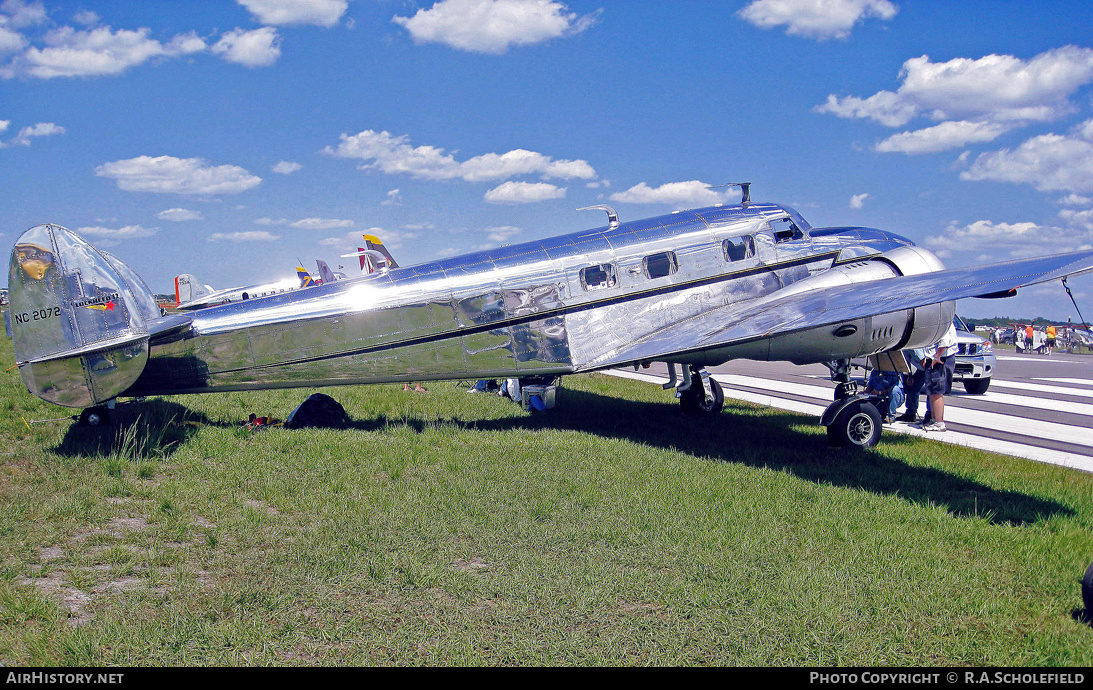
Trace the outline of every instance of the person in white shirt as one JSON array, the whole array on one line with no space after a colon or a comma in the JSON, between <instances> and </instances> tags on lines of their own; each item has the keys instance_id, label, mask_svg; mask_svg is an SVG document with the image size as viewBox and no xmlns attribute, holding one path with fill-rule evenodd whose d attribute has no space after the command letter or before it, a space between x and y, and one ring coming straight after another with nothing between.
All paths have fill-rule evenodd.
<instances>
[{"instance_id":1,"label":"person in white shirt","mask_svg":"<svg viewBox=\"0 0 1093 690\"><path fill-rule=\"evenodd\" d=\"M957 338L955 326L951 324L938 343L926 350L926 357L923 361L926 371L926 387L928 406L932 420L921 428L927 431L945 431L944 416L944 395L950 391L953 374L955 370L955 357L957 350Z\"/></svg>"}]
</instances>

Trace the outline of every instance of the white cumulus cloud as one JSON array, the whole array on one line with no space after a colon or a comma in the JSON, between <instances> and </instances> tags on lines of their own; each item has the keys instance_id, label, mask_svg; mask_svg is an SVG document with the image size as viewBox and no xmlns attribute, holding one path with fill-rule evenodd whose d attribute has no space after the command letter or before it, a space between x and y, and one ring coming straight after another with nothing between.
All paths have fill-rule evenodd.
<instances>
[{"instance_id":1,"label":"white cumulus cloud","mask_svg":"<svg viewBox=\"0 0 1093 690\"><path fill-rule=\"evenodd\" d=\"M441 148L426 145L414 147L410 144L408 136L393 136L385 131L366 130L354 135L341 135L341 143L336 147L325 147L324 153L340 157L361 160L361 168L376 169L388 174L407 174L421 179L440 180L461 179L474 182L500 180L516 176L536 174L545 179L595 178L595 170L584 160L556 160L540 153L519 149L502 154L488 153L460 162Z\"/></svg>"},{"instance_id":2,"label":"white cumulus cloud","mask_svg":"<svg viewBox=\"0 0 1093 690\"><path fill-rule=\"evenodd\" d=\"M949 121L927 128L893 135L878 143L873 149L879 152L900 152L908 154L932 153L966 145L971 143L992 141L1006 131L1007 127L998 123L962 121Z\"/></svg>"},{"instance_id":3,"label":"white cumulus cloud","mask_svg":"<svg viewBox=\"0 0 1093 690\"><path fill-rule=\"evenodd\" d=\"M870 195L867 193L861 193L863 194L854 195L850 198L849 207L853 209L859 209L863 208L864 202Z\"/></svg>"},{"instance_id":4,"label":"white cumulus cloud","mask_svg":"<svg viewBox=\"0 0 1093 690\"><path fill-rule=\"evenodd\" d=\"M963 265L1028 257L1093 248L1093 227L1083 227L1080 215L1068 217L1063 215L1065 211L1061 214L1070 226L1051 226L1028 222L995 222L982 219L966 225L953 222L939 234L927 237L924 244L940 256L945 253L946 258L959 257L954 265Z\"/></svg>"},{"instance_id":5,"label":"white cumulus cloud","mask_svg":"<svg viewBox=\"0 0 1093 690\"><path fill-rule=\"evenodd\" d=\"M484 198L486 202L494 204L511 204L532 203L551 199L564 198L566 193L566 188L561 188L548 183L535 183L508 181L486 192Z\"/></svg>"},{"instance_id":6,"label":"white cumulus cloud","mask_svg":"<svg viewBox=\"0 0 1093 690\"><path fill-rule=\"evenodd\" d=\"M484 229L489 239L495 242L502 243L506 242L516 235L520 234L522 231L519 227L513 226L501 226L497 227L492 227Z\"/></svg>"},{"instance_id":7,"label":"white cumulus cloud","mask_svg":"<svg viewBox=\"0 0 1093 690\"><path fill-rule=\"evenodd\" d=\"M1069 224L1074 227L1080 227L1093 235L1093 210L1083 210L1065 209L1060 211L1058 215Z\"/></svg>"},{"instance_id":8,"label":"white cumulus cloud","mask_svg":"<svg viewBox=\"0 0 1093 690\"><path fill-rule=\"evenodd\" d=\"M301 164L295 162L281 161L274 166L273 165L272 171L279 174L288 175L299 170L303 167Z\"/></svg>"},{"instance_id":9,"label":"white cumulus cloud","mask_svg":"<svg viewBox=\"0 0 1093 690\"><path fill-rule=\"evenodd\" d=\"M292 227L304 229L313 229L317 230L344 227L352 227L356 224L352 220L311 218L305 218L300 220L290 223Z\"/></svg>"},{"instance_id":10,"label":"white cumulus cloud","mask_svg":"<svg viewBox=\"0 0 1093 690\"><path fill-rule=\"evenodd\" d=\"M204 220L204 216L200 212L181 208L172 208L157 213L157 218L170 221L178 222Z\"/></svg>"},{"instance_id":11,"label":"white cumulus cloud","mask_svg":"<svg viewBox=\"0 0 1093 690\"><path fill-rule=\"evenodd\" d=\"M90 227L79 227L76 233L81 234L107 238L115 240L146 238L154 235L158 232L158 228L146 228L139 225L130 225L119 228L111 228L94 226Z\"/></svg>"},{"instance_id":12,"label":"white cumulus cloud","mask_svg":"<svg viewBox=\"0 0 1093 690\"><path fill-rule=\"evenodd\" d=\"M239 4L249 10L260 23L270 25L294 25L307 24L330 27L336 24L344 14L348 6L347 0L238 0Z\"/></svg>"},{"instance_id":13,"label":"white cumulus cloud","mask_svg":"<svg viewBox=\"0 0 1093 690\"><path fill-rule=\"evenodd\" d=\"M234 194L248 190L260 184L262 180L240 167L232 165L211 166L201 158L182 159L170 156L140 157L106 163L96 168L95 175L115 179L120 190L131 191L203 195L216 194Z\"/></svg>"},{"instance_id":14,"label":"white cumulus cloud","mask_svg":"<svg viewBox=\"0 0 1093 690\"><path fill-rule=\"evenodd\" d=\"M239 231L241 232L223 233L214 233L208 236L207 241L212 242L222 241L243 242L270 241L280 240L280 236L275 235L266 231Z\"/></svg>"},{"instance_id":15,"label":"white cumulus cloud","mask_svg":"<svg viewBox=\"0 0 1093 690\"><path fill-rule=\"evenodd\" d=\"M46 22L49 18L42 2L27 2L23 0L5 0L0 6L0 16L5 20L0 23L8 23L17 28L22 28Z\"/></svg>"},{"instance_id":16,"label":"white cumulus cloud","mask_svg":"<svg viewBox=\"0 0 1093 690\"><path fill-rule=\"evenodd\" d=\"M202 51L206 48L204 41L192 32L178 35L166 44L149 37L150 30L146 28L135 30L120 29L116 31L107 26L80 31L68 26L49 31L44 37L45 47L32 46L13 58L11 62L0 69L0 77L26 76L44 79L62 77L79 77L115 75L155 58L180 56Z\"/></svg>"},{"instance_id":17,"label":"white cumulus cloud","mask_svg":"<svg viewBox=\"0 0 1093 690\"><path fill-rule=\"evenodd\" d=\"M37 137L49 136L66 133L64 127L62 127L50 122L51 123L38 123L32 126L22 128L11 143L22 145L30 145L30 139Z\"/></svg>"},{"instance_id":18,"label":"white cumulus cloud","mask_svg":"<svg viewBox=\"0 0 1093 690\"><path fill-rule=\"evenodd\" d=\"M73 21L79 24L90 26L99 23L100 19L99 15L93 11L89 10L79 10L73 16Z\"/></svg>"},{"instance_id":19,"label":"white cumulus cloud","mask_svg":"<svg viewBox=\"0 0 1093 690\"><path fill-rule=\"evenodd\" d=\"M898 13L898 7L887 0L755 0L737 13L741 18L763 29L769 29L785 25L787 34L823 40L833 38L846 38L855 24L867 18L890 20Z\"/></svg>"},{"instance_id":20,"label":"white cumulus cloud","mask_svg":"<svg viewBox=\"0 0 1093 690\"><path fill-rule=\"evenodd\" d=\"M1029 184L1041 191L1066 191L1078 193L1093 193L1093 118L1076 127L1067 135L1047 134L1034 137L1026 141L1014 150L1004 149L979 155L970 167L959 176L964 180L981 181L986 180Z\"/></svg>"},{"instance_id":21,"label":"white cumulus cloud","mask_svg":"<svg viewBox=\"0 0 1093 690\"><path fill-rule=\"evenodd\" d=\"M726 201L724 193L709 188L709 184L696 180L668 183L652 189L644 182L638 184L625 191L612 194L610 200L622 203L658 203L678 206L685 205L710 205Z\"/></svg>"},{"instance_id":22,"label":"white cumulus cloud","mask_svg":"<svg viewBox=\"0 0 1093 690\"><path fill-rule=\"evenodd\" d=\"M212 52L220 55L227 61L252 68L270 66L281 56L280 43L280 37L275 29L269 26L249 31L238 29L225 33L218 42L211 47Z\"/></svg>"},{"instance_id":23,"label":"white cumulus cloud","mask_svg":"<svg viewBox=\"0 0 1093 690\"><path fill-rule=\"evenodd\" d=\"M26 38L21 34L0 24L0 55L20 51L27 43Z\"/></svg>"},{"instance_id":24,"label":"white cumulus cloud","mask_svg":"<svg viewBox=\"0 0 1093 690\"><path fill-rule=\"evenodd\" d=\"M569 11L565 4L549 0L441 0L428 9L420 9L411 17L396 16L391 21L404 27L417 43L435 42L466 51L493 54L504 54L512 46L535 44L555 38L580 33L596 23L596 15L580 16Z\"/></svg>"},{"instance_id":25,"label":"white cumulus cloud","mask_svg":"<svg viewBox=\"0 0 1093 690\"><path fill-rule=\"evenodd\" d=\"M1068 206L1084 206L1093 204L1093 198L1074 194L1073 193L1057 200L1056 203Z\"/></svg>"},{"instance_id":26,"label":"white cumulus cloud","mask_svg":"<svg viewBox=\"0 0 1093 690\"><path fill-rule=\"evenodd\" d=\"M911 152L935 151L990 140L1009 129L1035 122L1051 121L1074 111L1070 98L1079 88L1093 81L1093 49L1075 46L1066 46L1046 51L1026 61L1011 55L988 55L979 59L959 58L936 64L926 55L906 60L900 73L902 83L897 91L881 91L867 98L829 95L825 103L816 107L815 111L845 118L870 119L889 127L899 127L920 116L945 123L945 127L930 128L894 136L877 150Z\"/></svg>"},{"instance_id":27,"label":"white cumulus cloud","mask_svg":"<svg viewBox=\"0 0 1093 690\"><path fill-rule=\"evenodd\" d=\"M381 202L381 205L388 206L402 206L402 199L400 195L400 191L398 188L387 191L387 198Z\"/></svg>"}]
</instances>

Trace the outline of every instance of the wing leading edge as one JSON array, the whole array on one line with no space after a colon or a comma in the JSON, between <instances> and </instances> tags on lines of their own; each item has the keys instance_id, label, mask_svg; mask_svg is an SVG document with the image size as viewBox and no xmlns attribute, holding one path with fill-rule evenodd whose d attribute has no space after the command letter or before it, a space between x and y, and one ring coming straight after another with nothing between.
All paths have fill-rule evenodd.
<instances>
[{"instance_id":1,"label":"wing leading edge","mask_svg":"<svg viewBox=\"0 0 1093 690\"><path fill-rule=\"evenodd\" d=\"M581 365L577 371L590 371L642 361L659 360L712 350L853 320L922 307L963 298L998 296L1023 287L1093 271L1093 250L876 280L868 282L822 287L786 295L779 291L765 297L713 309L654 332Z\"/></svg>"}]
</instances>

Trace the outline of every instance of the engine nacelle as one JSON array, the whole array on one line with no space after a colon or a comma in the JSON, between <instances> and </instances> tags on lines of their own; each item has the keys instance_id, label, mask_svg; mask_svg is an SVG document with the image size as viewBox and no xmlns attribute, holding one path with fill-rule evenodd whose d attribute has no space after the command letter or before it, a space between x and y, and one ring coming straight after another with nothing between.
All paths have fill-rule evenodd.
<instances>
[{"instance_id":1,"label":"engine nacelle","mask_svg":"<svg viewBox=\"0 0 1093 690\"><path fill-rule=\"evenodd\" d=\"M804 364L859 357L889 350L929 346L938 341L952 323L955 312L955 302L948 301L935 304L816 327L727 348L711 354L722 361L735 358L785 361ZM850 262L797 282L777 292L778 297L820 289L942 270L945 265L930 252L918 247L902 247L892 251Z\"/></svg>"}]
</instances>

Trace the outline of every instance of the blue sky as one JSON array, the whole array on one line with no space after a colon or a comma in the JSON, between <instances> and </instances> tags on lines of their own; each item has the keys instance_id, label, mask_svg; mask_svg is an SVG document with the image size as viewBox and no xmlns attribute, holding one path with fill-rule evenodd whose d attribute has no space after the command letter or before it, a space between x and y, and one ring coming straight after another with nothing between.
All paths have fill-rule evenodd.
<instances>
[{"instance_id":1,"label":"blue sky","mask_svg":"<svg viewBox=\"0 0 1093 690\"><path fill-rule=\"evenodd\" d=\"M879 0L766 0L730 2L587 2L583 0L220 0L100 2L2 1L0 5L0 237L10 243L25 229L42 221L65 225L130 264L158 292L169 291L174 274L190 271L219 289L292 275L297 259L313 270L316 257L351 268L354 260L340 259L366 232L381 235L404 265L601 225L602 215L573 209L610 203L624 221L738 198L736 191L712 192L706 186L748 179L755 199L793 204L813 225L866 225L898 232L931 249L952 267L1093 246L1093 5L1083 2L919 2ZM1014 300L961 302L962 315L1075 316L1061 286L1032 287ZM1086 316L1093 314L1093 278L1071 281Z\"/></svg>"}]
</instances>

